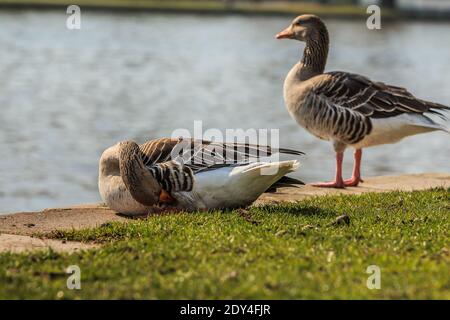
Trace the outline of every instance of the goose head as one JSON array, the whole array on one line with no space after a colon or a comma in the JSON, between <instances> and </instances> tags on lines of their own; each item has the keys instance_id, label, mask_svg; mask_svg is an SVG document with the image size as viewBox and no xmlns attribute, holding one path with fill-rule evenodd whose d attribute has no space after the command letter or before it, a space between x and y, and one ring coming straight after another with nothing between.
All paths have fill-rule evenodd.
<instances>
[{"instance_id":1,"label":"goose head","mask_svg":"<svg viewBox=\"0 0 450 320\"><path fill-rule=\"evenodd\" d=\"M276 35L276 39L293 39L298 40L304 42L310 42L308 41L319 39L320 35L327 32L326 26L318 16L310 14L304 14L306 15L301 15L295 18L289 26L284 30L280 32Z\"/></svg>"},{"instance_id":2,"label":"goose head","mask_svg":"<svg viewBox=\"0 0 450 320\"><path fill-rule=\"evenodd\" d=\"M99 180L107 178L119 179L119 185L124 185L134 199L141 204L147 206L151 206L157 204L159 200L159 196L161 189L159 184L146 167L143 161L143 155L138 145L132 141L123 141L105 150L100 158L99 169Z\"/></svg>"}]
</instances>

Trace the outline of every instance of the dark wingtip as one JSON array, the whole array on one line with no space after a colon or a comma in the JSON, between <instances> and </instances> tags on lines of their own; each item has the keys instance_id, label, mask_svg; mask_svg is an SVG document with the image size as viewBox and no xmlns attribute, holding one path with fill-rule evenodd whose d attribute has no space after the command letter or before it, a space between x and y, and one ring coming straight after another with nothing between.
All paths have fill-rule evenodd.
<instances>
[{"instance_id":1,"label":"dark wingtip","mask_svg":"<svg viewBox=\"0 0 450 320\"><path fill-rule=\"evenodd\" d=\"M286 176L284 176L281 178L272 185L271 184L270 188L265 191L265 193L273 193L277 192L277 188L282 188L280 187L287 188L285 187L299 188L300 185L306 185L303 181L293 178Z\"/></svg>"},{"instance_id":2,"label":"dark wingtip","mask_svg":"<svg viewBox=\"0 0 450 320\"><path fill-rule=\"evenodd\" d=\"M448 106L436 103L428 103L431 104L431 105L429 109L426 113L434 115L440 118L445 121L448 121L450 118L450 107L448 107Z\"/></svg>"},{"instance_id":3,"label":"dark wingtip","mask_svg":"<svg viewBox=\"0 0 450 320\"><path fill-rule=\"evenodd\" d=\"M301 180L286 176L284 176L278 180L277 183L286 184L303 185L305 185L306 184L302 181Z\"/></svg>"},{"instance_id":4,"label":"dark wingtip","mask_svg":"<svg viewBox=\"0 0 450 320\"><path fill-rule=\"evenodd\" d=\"M278 151L279 153L295 155L305 155L305 153L301 151L290 149L285 148L282 148L278 149Z\"/></svg>"}]
</instances>

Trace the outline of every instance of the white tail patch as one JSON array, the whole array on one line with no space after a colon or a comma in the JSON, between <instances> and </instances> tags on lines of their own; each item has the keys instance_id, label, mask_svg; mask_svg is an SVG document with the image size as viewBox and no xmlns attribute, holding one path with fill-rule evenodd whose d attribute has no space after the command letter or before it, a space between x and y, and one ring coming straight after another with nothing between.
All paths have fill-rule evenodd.
<instances>
[{"instance_id":1,"label":"white tail patch","mask_svg":"<svg viewBox=\"0 0 450 320\"><path fill-rule=\"evenodd\" d=\"M421 114L415 114L410 113L388 118L371 119L373 127L372 132L361 141L351 147L357 148L361 148L384 144L388 144L395 143L406 137L417 134L440 130L450 132L449 129L444 126Z\"/></svg>"},{"instance_id":2,"label":"white tail patch","mask_svg":"<svg viewBox=\"0 0 450 320\"><path fill-rule=\"evenodd\" d=\"M276 162L268 163L262 163L260 162L254 163L246 166L240 167L244 169L243 170L242 172L247 172L255 170L259 170L261 174L263 170L269 168L278 168L288 172L294 171L298 169L301 163L297 160L289 160L287 161Z\"/></svg>"},{"instance_id":3,"label":"white tail patch","mask_svg":"<svg viewBox=\"0 0 450 320\"><path fill-rule=\"evenodd\" d=\"M196 174L194 187L191 192L178 192L172 194L184 207L190 210L201 208L213 209L220 208L232 208L250 205L254 201L271 186L282 177L288 173L296 170L300 164L298 160L290 160L288 161L274 162L270 163L266 162L257 162L242 166L234 167L225 167ZM276 168L274 175L267 175L261 173L268 168Z\"/></svg>"}]
</instances>

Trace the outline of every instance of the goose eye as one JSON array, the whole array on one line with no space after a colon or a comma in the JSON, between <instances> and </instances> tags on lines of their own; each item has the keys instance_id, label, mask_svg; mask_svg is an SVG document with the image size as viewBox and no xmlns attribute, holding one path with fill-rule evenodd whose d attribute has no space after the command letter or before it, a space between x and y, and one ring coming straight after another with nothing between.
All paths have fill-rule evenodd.
<instances>
[{"instance_id":1,"label":"goose eye","mask_svg":"<svg viewBox=\"0 0 450 320\"><path fill-rule=\"evenodd\" d=\"M302 22L301 21L297 21L296 23L295 21L295 25L300 26L302 25Z\"/></svg>"}]
</instances>

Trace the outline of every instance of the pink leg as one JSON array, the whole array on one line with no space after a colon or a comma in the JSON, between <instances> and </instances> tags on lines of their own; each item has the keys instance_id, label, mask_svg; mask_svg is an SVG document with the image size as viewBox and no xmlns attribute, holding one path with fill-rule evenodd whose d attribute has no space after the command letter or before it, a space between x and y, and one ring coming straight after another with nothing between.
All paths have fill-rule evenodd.
<instances>
[{"instance_id":1,"label":"pink leg","mask_svg":"<svg viewBox=\"0 0 450 320\"><path fill-rule=\"evenodd\" d=\"M358 186L359 182L364 182L361 178L361 167L362 151L361 149L357 149L354 154L354 164L352 176L351 178L344 181L345 186L354 186L354 187Z\"/></svg>"},{"instance_id":2,"label":"pink leg","mask_svg":"<svg viewBox=\"0 0 450 320\"><path fill-rule=\"evenodd\" d=\"M335 181L325 183L321 183L313 184L313 186L318 187L339 188L343 188L345 187L344 182L342 176L342 165L344 153L342 152L338 152L340 153L336 153L336 166Z\"/></svg>"}]
</instances>

